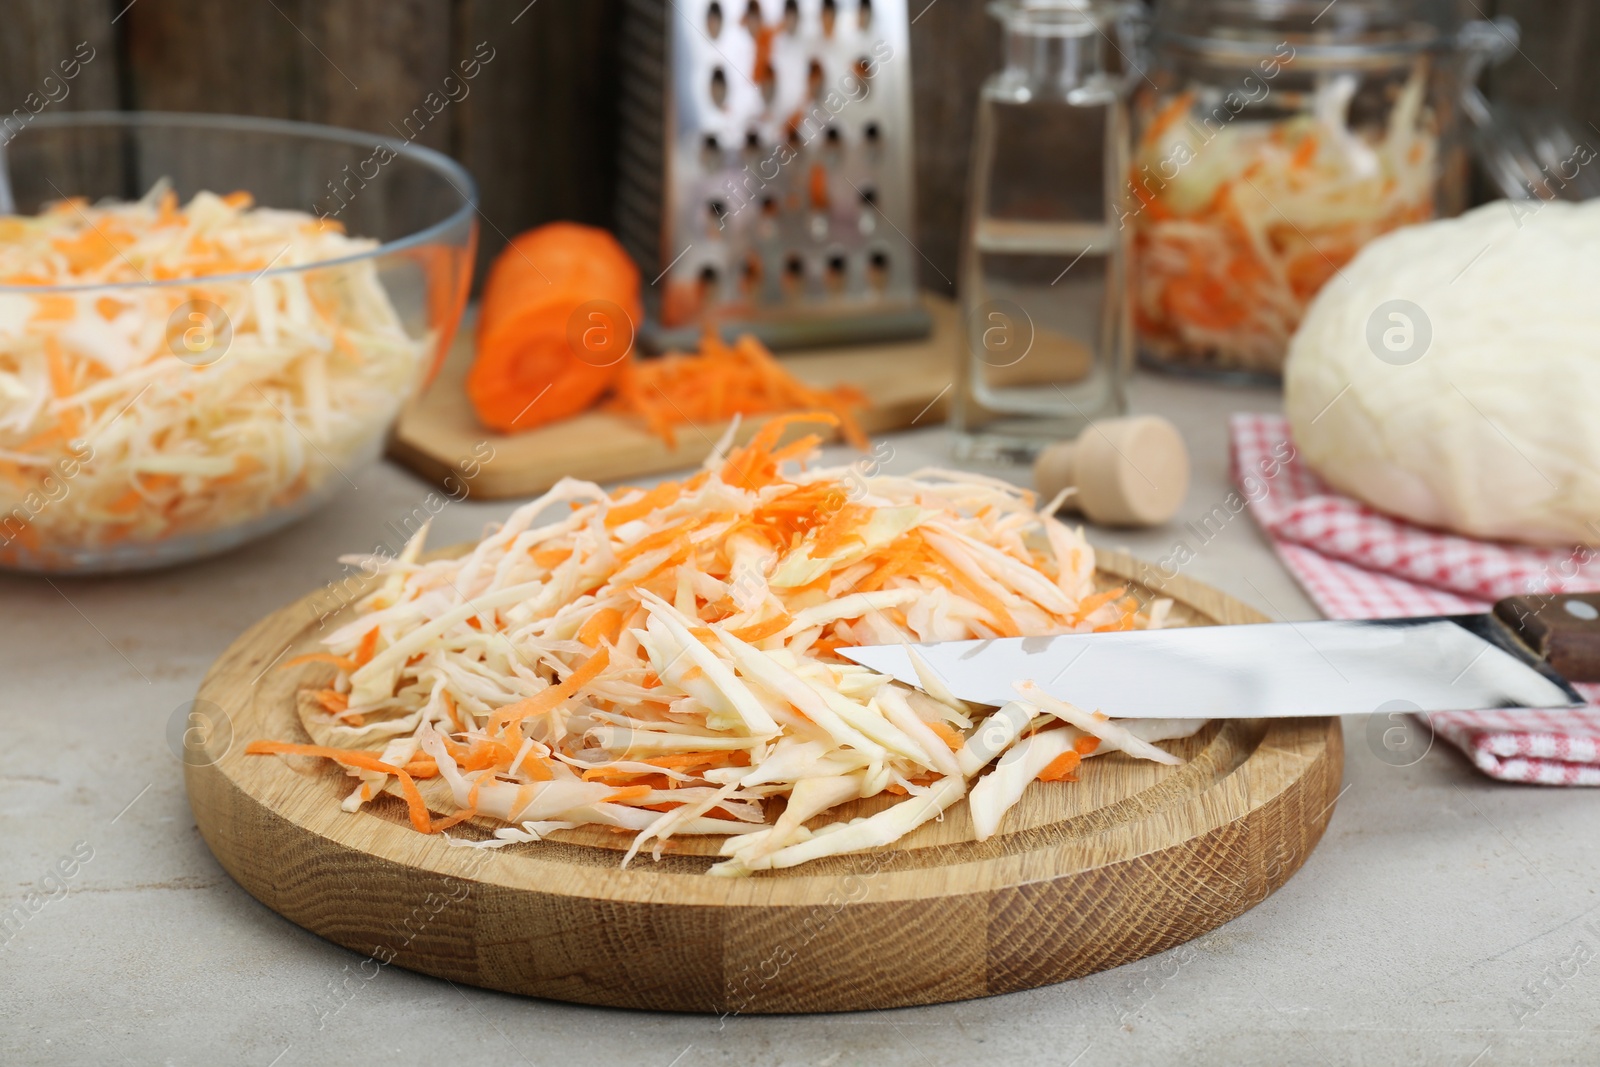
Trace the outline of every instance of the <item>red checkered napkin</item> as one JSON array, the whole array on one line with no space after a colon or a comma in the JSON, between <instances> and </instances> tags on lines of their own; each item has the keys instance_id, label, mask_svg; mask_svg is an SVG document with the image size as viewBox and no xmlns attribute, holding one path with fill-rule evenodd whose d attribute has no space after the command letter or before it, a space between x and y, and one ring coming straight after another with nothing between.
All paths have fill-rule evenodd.
<instances>
[{"instance_id":1,"label":"red checkered napkin","mask_svg":"<svg viewBox=\"0 0 1600 1067\"><path fill-rule=\"evenodd\" d=\"M1287 420L1276 415L1239 414L1230 419L1233 478L1281 559L1326 616L1333 618L1375 618L1487 611L1493 601L1507 596L1600 590L1600 562L1573 551L1484 542L1423 528L1386 516L1329 489L1293 452ZM1509 781L1565 785L1600 785L1600 685L1579 687L1591 701L1588 709L1435 713L1431 718L1433 729L1463 751L1487 775Z\"/></svg>"}]
</instances>

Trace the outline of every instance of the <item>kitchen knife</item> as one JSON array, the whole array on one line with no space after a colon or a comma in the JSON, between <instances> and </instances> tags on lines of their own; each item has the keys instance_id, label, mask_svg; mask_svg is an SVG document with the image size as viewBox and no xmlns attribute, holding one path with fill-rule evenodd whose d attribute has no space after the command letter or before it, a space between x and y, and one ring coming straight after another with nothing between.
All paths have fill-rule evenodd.
<instances>
[{"instance_id":1,"label":"kitchen knife","mask_svg":"<svg viewBox=\"0 0 1600 1067\"><path fill-rule=\"evenodd\" d=\"M1236 625L842 648L838 654L916 687L921 683L909 649L915 649L935 675L961 700L996 706L1017 698L1015 683L1031 680L1053 696L1114 717L1254 718L1370 713L1384 706L1425 712L1498 708L1555 708L1585 703L1568 681L1600 680L1600 594L1510 598L1486 615Z\"/></svg>"}]
</instances>

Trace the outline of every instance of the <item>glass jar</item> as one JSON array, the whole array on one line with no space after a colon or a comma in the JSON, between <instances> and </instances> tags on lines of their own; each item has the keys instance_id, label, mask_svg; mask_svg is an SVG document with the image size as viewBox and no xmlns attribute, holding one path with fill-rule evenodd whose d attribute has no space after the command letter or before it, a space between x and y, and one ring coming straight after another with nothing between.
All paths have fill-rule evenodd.
<instances>
[{"instance_id":1,"label":"glass jar","mask_svg":"<svg viewBox=\"0 0 1600 1067\"><path fill-rule=\"evenodd\" d=\"M1310 301L1368 241L1399 226L1460 212L1466 201L1468 169L1460 100L1487 55L1514 47L1515 26L1474 23L1457 30L1429 17L1425 0L1166 0L1154 20L1147 71L1133 96L1134 145L1119 223L1130 235L1132 303L1140 362L1161 369L1277 380L1290 338Z\"/></svg>"},{"instance_id":2,"label":"glass jar","mask_svg":"<svg viewBox=\"0 0 1600 1067\"><path fill-rule=\"evenodd\" d=\"M1112 44L1124 6L1085 0L1000 0L988 8L1004 25L1004 67L982 87L977 111L959 284L965 332L950 410L959 458L1024 462L1050 441L1073 436L1090 421L1124 411L1123 377L1130 350L1121 240L1116 232L1117 188L1128 162L1124 74L1113 63L1121 54Z\"/></svg>"}]
</instances>

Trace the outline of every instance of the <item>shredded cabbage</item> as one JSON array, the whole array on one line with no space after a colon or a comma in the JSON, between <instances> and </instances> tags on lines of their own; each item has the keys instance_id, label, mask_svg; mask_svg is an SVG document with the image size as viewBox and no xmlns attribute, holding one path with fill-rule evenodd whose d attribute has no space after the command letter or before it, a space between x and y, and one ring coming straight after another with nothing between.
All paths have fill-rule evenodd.
<instances>
[{"instance_id":1,"label":"shredded cabbage","mask_svg":"<svg viewBox=\"0 0 1600 1067\"><path fill-rule=\"evenodd\" d=\"M65 570L82 556L240 526L325 493L376 443L415 382L432 339L409 337L370 259L313 270L281 271L370 251L378 242L346 236L338 225L300 212L253 207L248 195L199 193L181 208L164 180L137 202L59 201L35 216L0 218L0 562ZM245 280L218 280L226 274L256 275Z\"/></svg>"},{"instance_id":2,"label":"shredded cabbage","mask_svg":"<svg viewBox=\"0 0 1600 1067\"><path fill-rule=\"evenodd\" d=\"M1004 784L983 788L980 831L991 834L1031 779L1070 780L1077 761L1105 741L1135 757L1178 762L1148 741L1192 733L1198 722L1165 723L1152 735L1029 694L993 712L959 704L934 682L920 692L833 655L839 646L1159 626L1169 602L1144 606L1118 589L1095 591L1094 552L1080 533L1038 509L1031 493L980 476L938 471L865 477L852 468L790 469L819 443L815 435L778 449L785 424L829 415L773 419L747 446L724 459L727 440L689 480L608 494L595 484L568 480L521 508L461 557L421 561L422 530L397 560L349 559L383 575L317 652L290 662L332 664L335 675L306 688L302 720L323 745L257 740L246 751L332 758L360 780L343 805L352 812L385 790L407 798L414 826L429 832L477 815L501 825L478 848L536 841L557 829L599 824L634 834L626 860L648 845L656 856L675 834L727 835L712 874L742 875L890 843L957 803L995 760L1025 742L1034 756L1006 765ZM850 801L877 797L888 806L854 821L811 823ZM566 512L546 526L535 520L558 504Z\"/></svg>"}]
</instances>

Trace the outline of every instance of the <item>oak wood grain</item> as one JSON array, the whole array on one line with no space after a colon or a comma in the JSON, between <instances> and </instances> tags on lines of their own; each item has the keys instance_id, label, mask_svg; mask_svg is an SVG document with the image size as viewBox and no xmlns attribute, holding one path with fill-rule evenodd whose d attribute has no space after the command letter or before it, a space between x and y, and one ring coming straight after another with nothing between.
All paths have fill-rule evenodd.
<instances>
[{"instance_id":1,"label":"oak wood grain","mask_svg":"<svg viewBox=\"0 0 1600 1067\"><path fill-rule=\"evenodd\" d=\"M657 1010L752 1013L883 1008L984 996L1063 981L1164 950L1216 927L1260 902L1298 870L1328 823L1339 787L1343 754L1337 719L1220 721L1173 747L1189 760L1174 769L1112 755L1088 761L1079 783L1034 783L991 840L975 842L964 802L889 848L741 879L707 877L714 842L695 841L620 870L621 836L587 830L491 852L460 848L410 829L400 802L384 797L357 815L338 810L349 779L324 764L243 755L248 740L306 738L295 696L321 668L269 669L274 662L315 646L324 596L313 595L258 622L212 665L198 697L227 726L196 740L186 762L186 782L198 828L224 868L252 895L294 922L376 960L475 985L562 1000ZM1181 576L1164 584L1180 624L1261 622L1259 612ZM1130 580L1137 568L1128 557L1104 553L1100 567L1106 584ZM457 830L484 836L470 821Z\"/></svg>"}]
</instances>

